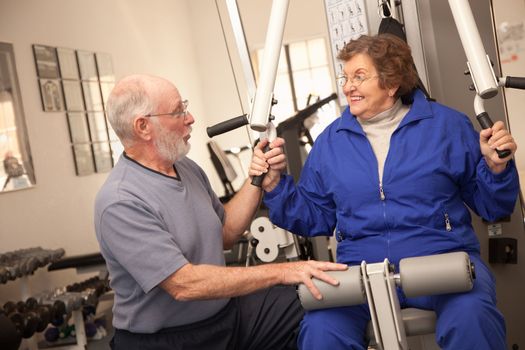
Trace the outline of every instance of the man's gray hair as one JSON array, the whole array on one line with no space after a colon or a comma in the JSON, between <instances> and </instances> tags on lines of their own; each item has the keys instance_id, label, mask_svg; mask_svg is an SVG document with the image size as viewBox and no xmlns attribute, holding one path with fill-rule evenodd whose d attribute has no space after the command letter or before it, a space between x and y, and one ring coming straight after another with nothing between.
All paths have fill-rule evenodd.
<instances>
[{"instance_id":1,"label":"man's gray hair","mask_svg":"<svg viewBox=\"0 0 525 350\"><path fill-rule=\"evenodd\" d=\"M107 111L110 124L124 146L131 146L135 141L134 137L133 122L134 117L138 115L146 115L154 112L154 108L150 93L151 89L145 76L133 75L122 79L116 85L110 93L107 104Z\"/></svg>"}]
</instances>

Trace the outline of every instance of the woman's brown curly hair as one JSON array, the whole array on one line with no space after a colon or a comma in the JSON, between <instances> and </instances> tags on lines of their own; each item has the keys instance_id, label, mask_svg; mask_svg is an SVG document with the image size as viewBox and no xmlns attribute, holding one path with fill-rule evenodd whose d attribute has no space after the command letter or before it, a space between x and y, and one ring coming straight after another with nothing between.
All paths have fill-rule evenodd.
<instances>
[{"instance_id":1,"label":"woman's brown curly hair","mask_svg":"<svg viewBox=\"0 0 525 350\"><path fill-rule=\"evenodd\" d=\"M389 88L400 85L394 97L399 97L411 93L418 83L418 75L416 71L410 48L402 39L390 34L380 34L376 36L361 35L358 39L352 40L342 48L338 54L337 58L345 62L348 61L358 54L366 54L371 58L379 76L378 80L380 88Z\"/></svg>"}]
</instances>

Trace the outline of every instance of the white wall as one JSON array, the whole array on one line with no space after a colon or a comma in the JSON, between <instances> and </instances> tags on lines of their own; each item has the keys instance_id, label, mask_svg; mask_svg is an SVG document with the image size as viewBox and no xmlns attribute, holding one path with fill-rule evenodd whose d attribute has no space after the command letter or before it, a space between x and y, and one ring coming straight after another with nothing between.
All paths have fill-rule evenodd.
<instances>
[{"instance_id":1,"label":"white wall","mask_svg":"<svg viewBox=\"0 0 525 350\"><path fill-rule=\"evenodd\" d=\"M68 255L74 255L98 252L98 247L93 228L93 201L98 189L108 174L99 174L81 177L76 176L69 138L65 113L46 113L42 111L31 44L39 44L110 53L117 78L133 73L150 73L164 76L177 84L183 96L191 101L190 107L197 119L192 137L191 157L212 171L205 146L204 120L200 118L206 96L203 92L193 36L194 24L189 14L188 0L133 0L92 0L88 2L77 0L0 0L0 41L13 43L14 47L16 64L37 181L36 187L30 189L0 194L0 252L38 246L51 249L63 247ZM30 280L43 289L57 285L59 280L72 277L73 271L55 272L48 274L40 272ZM0 285L0 301L17 292L17 282L11 282L4 286Z\"/></svg>"},{"instance_id":2,"label":"white wall","mask_svg":"<svg viewBox=\"0 0 525 350\"><path fill-rule=\"evenodd\" d=\"M189 156L204 167L217 193L221 196L223 188L209 159L205 127L242 114L241 107L220 24L215 0L89 0L0 0L0 41L14 44L16 63L37 182L35 188L0 194L0 252L38 246L51 249L63 247L70 256L98 252L98 247L93 227L93 201L107 174L98 174L81 177L76 176L69 138L65 113L44 113L41 109L40 95L31 45L37 44L110 53L117 79L132 73L149 73L163 76L175 83L184 97L190 100L190 109L196 120L191 140L192 148ZM291 0L285 40L291 41L322 34L326 23L321 0ZM74 271L66 270L49 273L42 269L29 279L34 291L72 283L74 279L82 280L87 276L76 276ZM253 44L260 46L264 43L270 0L254 0L257 22L251 19L253 31L262 33ZM217 137L217 141L224 148L248 144L246 130L237 130ZM0 302L19 297L20 281L14 281L0 287ZM232 43L227 14L223 12L223 20ZM242 80L241 69L236 67L237 78ZM240 175L235 187L240 186L243 174ZM303 26L305 20L310 23L308 31ZM248 161L250 154L245 154L243 160Z\"/></svg>"}]
</instances>

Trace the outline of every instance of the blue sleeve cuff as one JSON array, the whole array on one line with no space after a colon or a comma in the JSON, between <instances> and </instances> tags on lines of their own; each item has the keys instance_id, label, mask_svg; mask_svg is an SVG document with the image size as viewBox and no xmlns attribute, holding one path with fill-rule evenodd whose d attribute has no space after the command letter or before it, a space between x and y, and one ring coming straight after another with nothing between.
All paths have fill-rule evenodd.
<instances>
[{"instance_id":1,"label":"blue sleeve cuff","mask_svg":"<svg viewBox=\"0 0 525 350\"><path fill-rule=\"evenodd\" d=\"M484 157L482 157L478 165L478 173L482 175L483 178L492 183L497 183L511 181L515 177L517 177L517 172L514 160L512 159L508 162L506 168L500 173L496 174L492 172L486 161Z\"/></svg>"},{"instance_id":2,"label":"blue sleeve cuff","mask_svg":"<svg viewBox=\"0 0 525 350\"><path fill-rule=\"evenodd\" d=\"M281 176L280 180L278 184L272 191L264 193L264 200L271 200L278 196L282 191L285 188L287 180L286 178L291 176L289 175L281 174Z\"/></svg>"}]
</instances>

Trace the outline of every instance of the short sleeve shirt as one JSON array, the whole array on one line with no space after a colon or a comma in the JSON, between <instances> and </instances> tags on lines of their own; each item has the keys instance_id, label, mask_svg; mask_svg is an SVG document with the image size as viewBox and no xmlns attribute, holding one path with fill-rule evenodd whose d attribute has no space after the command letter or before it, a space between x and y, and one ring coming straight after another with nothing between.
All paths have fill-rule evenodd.
<instances>
[{"instance_id":1,"label":"short sleeve shirt","mask_svg":"<svg viewBox=\"0 0 525 350\"><path fill-rule=\"evenodd\" d=\"M186 157L174 164L178 178L170 177L147 168L134 161L123 154L98 193L95 204L95 227L98 240L110 274L111 286L115 294L113 326L117 328L140 333L152 333L164 328L197 322L213 315L226 305L229 299L218 299L206 301L177 301L160 287L159 283L188 263L224 265L222 226L224 218L224 208L214 193L204 172L197 164Z\"/></svg>"}]
</instances>

